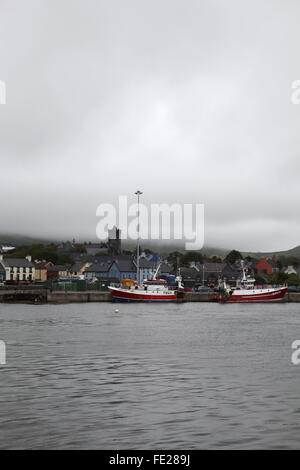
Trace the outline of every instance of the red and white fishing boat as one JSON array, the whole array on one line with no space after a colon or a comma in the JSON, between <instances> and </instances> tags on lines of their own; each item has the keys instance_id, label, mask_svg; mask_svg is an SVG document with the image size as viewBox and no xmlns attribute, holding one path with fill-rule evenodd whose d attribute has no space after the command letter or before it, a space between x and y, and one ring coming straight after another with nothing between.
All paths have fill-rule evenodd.
<instances>
[{"instance_id":1,"label":"red and white fishing boat","mask_svg":"<svg viewBox=\"0 0 300 470\"><path fill-rule=\"evenodd\" d=\"M243 261L241 262L242 270L242 277L237 283L235 288L230 287L224 282L222 287L224 293L219 295L218 300L222 302L231 302L229 303L238 302L242 303L261 302L273 302L283 300L284 297L287 291L287 286L279 287L259 288L255 288L255 279L247 275L246 272Z\"/></svg>"},{"instance_id":2,"label":"red and white fishing boat","mask_svg":"<svg viewBox=\"0 0 300 470\"><path fill-rule=\"evenodd\" d=\"M142 191L136 191L135 193L138 199L138 221L137 228L138 232L137 243L137 254L136 258L137 270L137 277L136 275L137 282L131 282L132 285L117 287L110 286L109 289L114 300L118 302L173 302L182 301L184 298L184 290L181 284L181 280L180 276L176 278L178 288L172 291L165 280L157 279L157 276L159 271L160 265L158 266L156 271L152 280L144 280L141 286L139 283L140 274L139 265L139 202Z\"/></svg>"},{"instance_id":3,"label":"red and white fishing boat","mask_svg":"<svg viewBox=\"0 0 300 470\"><path fill-rule=\"evenodd\" d=\"M113 300L119 302L175 302L182 301L184 297L184 292L179 278L177 278L178 285L178 289L174 290L169 289L166 281L155 277L151 280L145 280L141 286L134 284L136 285L125 287L109 287Z\"/></svg>"}]
</instances>

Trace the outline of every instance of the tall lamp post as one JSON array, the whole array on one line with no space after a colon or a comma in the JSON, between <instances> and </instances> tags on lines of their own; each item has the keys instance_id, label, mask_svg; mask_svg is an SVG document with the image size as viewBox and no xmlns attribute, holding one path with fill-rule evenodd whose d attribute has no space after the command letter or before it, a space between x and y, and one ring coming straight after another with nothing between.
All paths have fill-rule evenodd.
<instances>
[{"instance_id":1,"label":"tall lamp post","mask_svg":"<svg viewBox=\"0 0 300 470\"><path fill-rule=\"evenodd\" d=\"M139 248L140 230L140 210L139 212L140 197L143 193L139 190L135 192L135 195L137 195L138 201L138 223L137 230L138 234L137 243L137 281L138 285L140 284L140 280L139 263Z\"/></svg>"}]
</instances>

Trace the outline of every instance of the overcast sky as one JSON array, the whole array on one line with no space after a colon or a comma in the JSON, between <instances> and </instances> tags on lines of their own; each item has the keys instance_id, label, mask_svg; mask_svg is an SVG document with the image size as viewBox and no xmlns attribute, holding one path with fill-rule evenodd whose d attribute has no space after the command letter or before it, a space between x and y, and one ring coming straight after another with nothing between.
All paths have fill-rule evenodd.
<instances>
[{"instance_id":1,"label":"overcast sky","mask_svg":"<svg viewBox=\"0 0 300 470\"><path fill-rule=\"evenodd\" d=\"M116 202L118 195L130 195L137 189L143 189L145 202L205 203L205 236L207 245L245 250L285 250L300 244L299 185L300 161L300 105L291 105L292 81L300 79L299 40L300 1L295 0L261 0L257 1L223 0L0 0L0 79L7 83L7 105L0 105L1 213L0 233L11 233L62 238L95 239L96 209L101 202Z\"/></svg>"}]
</instances>

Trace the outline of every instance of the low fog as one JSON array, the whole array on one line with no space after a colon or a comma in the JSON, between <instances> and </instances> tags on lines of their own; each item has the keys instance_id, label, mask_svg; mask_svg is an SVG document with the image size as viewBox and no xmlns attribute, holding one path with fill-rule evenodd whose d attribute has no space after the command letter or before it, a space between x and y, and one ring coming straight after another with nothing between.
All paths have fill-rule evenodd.
<instances>
[{"instance_id":1,"label":"low fog","mask_svg":"<svg viewBox=\"0 0 300 470\"><path fill-rule=\"evenodd\" d=\"M300 39L300 4L295 1L237 1L127 0L76 0L0 0L0 79L6 82L6 105L0 105L1 219L0 233L10 233L58 239L96 240L96 209L100 203L117 203L119 195L128 195L130 202L135 202L134 190L141 189L143 203L203 203L205 207L205 245L256 251L284 250L300 244L299 196L300 106L291 103L292 82L300 78L298 54Z\"/></svg>"}]
</instances>

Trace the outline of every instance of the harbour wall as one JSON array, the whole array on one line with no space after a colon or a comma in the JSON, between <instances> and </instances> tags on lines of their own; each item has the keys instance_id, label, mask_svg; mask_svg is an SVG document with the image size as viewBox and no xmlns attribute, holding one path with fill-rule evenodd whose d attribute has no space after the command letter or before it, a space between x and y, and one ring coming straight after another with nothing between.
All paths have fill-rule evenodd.
<instances>
[{"instance_id":1,"label":"harbour wall","mask_svg":"<svg viewBox=\"0 0 300 470\"><path fill-rule=\"evenodd\" d=\"M34 304L49 303L55 304L70 303L104 302L112 302L112 298L109 291L53 291L45 289L41 289L37 290L33 289L20 290L13 289L9 290L0 290L0 303L30 303ZM187 292L185 300L187 302L210 302L215 300L215 296L214 293L208 292ZM288 292L284 300L286 302L300 302L300 292Z\"/></svg>"},{"instance_id":2,"label":"harbour wall","mask_svg":"<svg viewBox=\"0 0 300 470\"><path fill-rule=\"evenodd\" d=\"M47 298L47 303L66 303L75 302L79 303L92 302L112 302L112 298L109 291L85 291L79 292L51 291L53 292L48 291Z\"/></svg>"},{"instance_id":3,"label":"harbour wall","mask_svg":"<svg viewBox=\"0 0 300 470\"><path fill-rule=\"evenodd\" d=\"M285 297L285 300L288 302L300 302L300 292L288 292Z\"/></svg>"},{"instance_id":4,"label":"harbour wall","mask_svg":"<svg viewBox=\"0 0 300 470\"><path fill-rule=\"evenodd\" d=\"M110 292L88 291L90 292L49 292L47 297L49 303L75 302L113 302ZM209 302L214 300L214 293L207 293L187 292L185 302Z\"/></svg>"}]
</instances>

